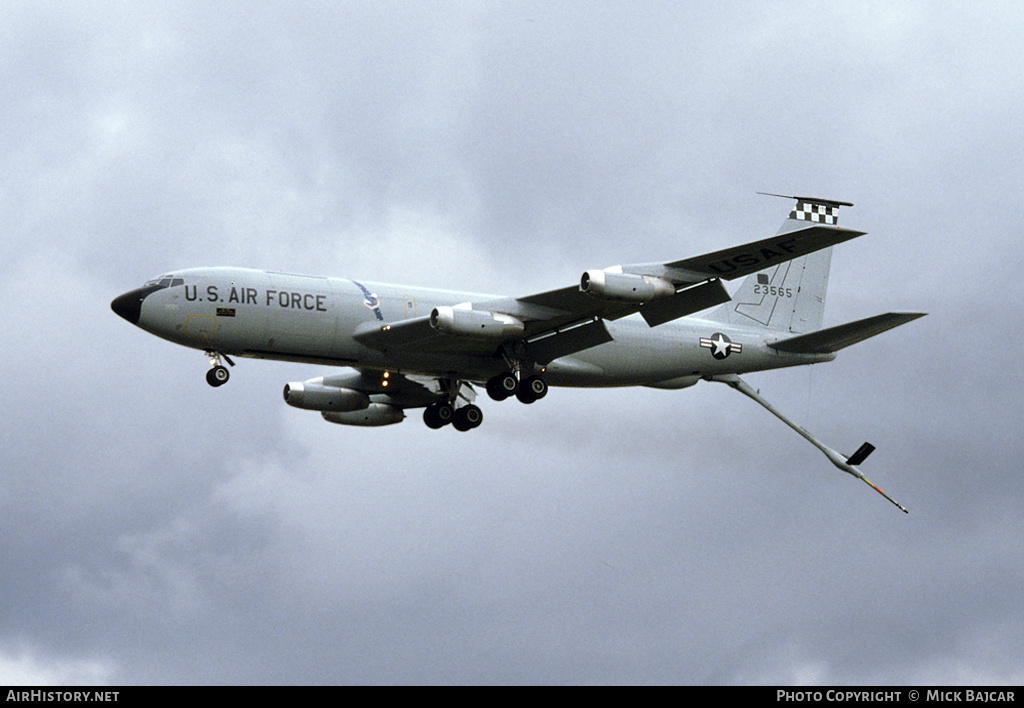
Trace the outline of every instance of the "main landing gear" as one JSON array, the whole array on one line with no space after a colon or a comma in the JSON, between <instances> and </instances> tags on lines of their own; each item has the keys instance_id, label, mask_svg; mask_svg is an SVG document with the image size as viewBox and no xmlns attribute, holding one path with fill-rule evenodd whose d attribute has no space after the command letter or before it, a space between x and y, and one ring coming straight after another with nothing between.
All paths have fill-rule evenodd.
<instances>
[{"instance_id":1,"label":"main landing gear","mask_svg":"<svg viewBox=\"0 0 1024 708\"><path fill-rule=\"evenodd\" d=\"M234 366L234 362L225 354L213 351L208 351L207 354L210 358L211 366L206 375L206 379L208 384L213 387L218 387L224 384L229 380L230 374L229 370L221 362L222 357L230 366Z\"/></svg>"},{"instance_id":2,"label":"main landing gear","mask_svg":"<svg viewBox=\"0 0 1024 708\"><path fill-rule=\"evenodd\" d=\"M425 409L423 417L426 425L433 429L438 429L450 423L457 430L465 432L479 426L483 420L482 410L474 404L468 404L459 408L454 408L452 404L445 401L439 401L430 405Z\"/></svg>"},{"instance_id":3,"label":"main landing gear","mask_svg":"<svg viewBox=\"0 0 1024 708\"><path fill-rule=\"evenodd\" d=\"M442 391L446 393L446 397L426 407L422 418L426 425L432 429L439 429L450 423L456 430L467 431L477 427L482 423L483 414L480 408L469 401L472 399L461 393L462 381L441 380ZM493 377L486 382L486 389L492 400L501 401L514 396L523 403L530 404L544 397L548 390L548 385L540 375L530 375L521 381L511 372L506 372ZM467 404L456 408L456 403L460 397L466 400Z\"/></svg>"},{"instance_id":4,"label":"main landing gear","mask_svg":"<svg viewBox=\"0 0 1024 708\"><path fill-rule=\"evenodd\" d=\"M431 404L425 409L423 417L425 424L432 429L438 429L450 423L457 430L465 432L477 427L482 423L483 415L481 409L472 403L475 393L469 385L456 379L443 379L439 381L444 398ZM460 397L467 403L460 407L455 407ZM462 392L465 385L468 391Z\"/></svg>"},{"instance_id":5,"label":"main landing gear","mask_svg":"<svg viewBox=\"0 0 1024 708\"><path fill-rule=\"evenodd\" d=\"M538 375L531 375L520 381L510 371L491 378L486 385L486 389L489 395L493 400L502 401L514 395L522 403L529 404L541 399L547 394L548 386L542 377Z\"/></svg>"}]
</instances>

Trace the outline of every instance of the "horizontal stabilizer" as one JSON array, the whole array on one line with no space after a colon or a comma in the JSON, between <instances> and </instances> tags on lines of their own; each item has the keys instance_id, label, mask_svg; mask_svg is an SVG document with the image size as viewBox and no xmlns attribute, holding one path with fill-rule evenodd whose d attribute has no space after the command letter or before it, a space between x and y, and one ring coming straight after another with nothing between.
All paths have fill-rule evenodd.
<instances>
[{"instance_id":1,"label":"horizontal stabilizer","mask_svg":"<svg viewBox=\"0 0 1024 708\"><path fill-rule=\"evenodd\" d=\"M805 354L826 354L835 352L898 326L914 320L925 315L927 313L887 313L884 314L770 343L769 347L781 352Z\"/></svg>"},{"instance_id":2,"label":"horizontal stabilizer","mask_svg":"<svg viewBox=\"0 0 1024 708\"><path fill-rule=\"evenodd\" d=\"M811 197L789 196L764 192L758 192L758 194L797 200L797 204L788 217L792 220L809 221L817 223L837 224L837 212L839 207L853 207L853 203L841 201Z\"/></svg>"},{"instance_id":3,"label":"horizontal stabilizer","mask_svg":"<svg viewBox=\"0 0 1024 708\"><path fill-rule=\"evenodd\" d=\"M846 460L846 464L853 466L860 465L876 448L868 442L865 442L857 451Z\"/></svg>"}]
</instances>

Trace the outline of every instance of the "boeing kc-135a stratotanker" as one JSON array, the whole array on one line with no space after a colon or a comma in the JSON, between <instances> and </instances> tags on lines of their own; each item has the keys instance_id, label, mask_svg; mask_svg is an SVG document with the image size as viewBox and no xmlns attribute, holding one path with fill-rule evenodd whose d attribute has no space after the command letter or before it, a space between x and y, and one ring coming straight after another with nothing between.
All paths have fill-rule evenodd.
<instances>
[{"instance_id":1,"label":"boeing kc-135a stratotanker","mask_svg":"<svg viewBox=\"0 0 1024 708\"><path fill-rule=\"evenodd\" d=\"M830 361L844 348L919 317L924 313L888 313L829 328L821 329L832 247L864 233L837 225L837 211L849 202L790 196L797 202L776 236L704 255L670 262L618 266L583 272L579 284L516 298L230 267L195 268L170 272L112 300L112 310L131 323L169 341L206 352L212 361L206 379L214 388L227 382L234 356L349 367L350 371L285 385L283 398L291 406L320 412L329 423L375 427L403 421L407 409L424 408L423 420L431 429L450 425L463 432L479 426L483 417L473 386L482 385L493 400L515 398L528 405L546 396L549 386L596 387L644 386L680 390L704 380L724 383L761 404L823 452L839 468L870 485L903 511L907 510L866 479L856 467L875 449L867 442L849 457L834 451L773 407L738 375L742 373ZM731 298L722 281L746 278Z\"/></svg>"}]
</instances>

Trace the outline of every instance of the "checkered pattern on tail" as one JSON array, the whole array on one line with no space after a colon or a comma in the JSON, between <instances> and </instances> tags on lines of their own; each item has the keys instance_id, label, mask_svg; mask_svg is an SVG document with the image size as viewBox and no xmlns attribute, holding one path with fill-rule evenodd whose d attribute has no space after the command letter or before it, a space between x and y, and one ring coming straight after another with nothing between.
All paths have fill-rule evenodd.
<instances>
[{"instance_id":1,"label":"checkered pattern on tail","mask_svg":"<svg viewBox=\"0 0 1024 708\"><path fill-rule=\"evenodd\" d=\"M833 225L837 224L837 217L838 207L831 205L806 201L798 201L795 208L789 215L790 219L802 220Z\"/></svg>"}]
</instances>

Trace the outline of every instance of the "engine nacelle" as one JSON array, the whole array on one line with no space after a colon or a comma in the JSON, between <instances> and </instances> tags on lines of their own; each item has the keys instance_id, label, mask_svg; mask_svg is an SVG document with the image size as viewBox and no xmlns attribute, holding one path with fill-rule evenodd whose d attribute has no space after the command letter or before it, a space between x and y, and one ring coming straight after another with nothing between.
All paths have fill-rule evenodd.
<instances>
[{"instance_id":1,"label":"engine nacelle","mask_svg":"<svg viewBox=\"0 0 1024 708\"><path fill-rule=\"evenodd\" d=\"M603 270L588 270L581 276L580 291L602 299L631 302L645 302L674 296L676 291L674 283L660 277L610 272Z\"/></svg>"},{"instance_id":2,"label":"engine nacelle","mask_svg":"<svg viewBox=\"0 0 1024 708\"><path fill-rule=\"evenodd\" d=\"M307 410L339 412L356 411L367 408L370 404L369 397L363 392L348 388L324 385L322 377L304 382L295 382L286 384L283 391L284 399L291 406Z\"/></svg>"},{"instance_id":3,"label":"engine nacelle","mask_svg":"<svg viewBox=\"0 0 1024 708\"><path fill-rule=\"evenodd\" d=\"M452 335L491 340L503 340L522 336L524 329L523 321L508 315L486 311L443 306L438 306L431 311L430 324L437 331Z\"/></svg>"},{"instance_id":4,"label":"engine nacelle","mask_svg":"<svg viewBox=\"0 0 1024 708\"><path fill-rule=\"evenodd\" d=\"M326 421L337 424L357 426L372 427L389 425L401 422L405 417L403 410L389 404L375 402L360 410L345 412L326 411L322 412L322 416Z\"/></svg>"}]
</instances>

